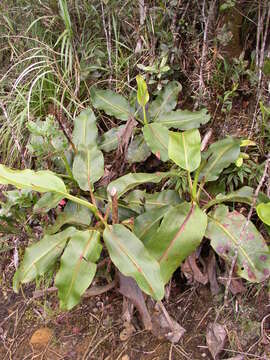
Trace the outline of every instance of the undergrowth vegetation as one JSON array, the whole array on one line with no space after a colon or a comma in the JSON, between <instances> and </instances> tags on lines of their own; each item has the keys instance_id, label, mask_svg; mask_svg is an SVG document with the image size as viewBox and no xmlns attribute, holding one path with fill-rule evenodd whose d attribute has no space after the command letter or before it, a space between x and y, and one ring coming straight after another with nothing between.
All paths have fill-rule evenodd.
<instances>
[{"instance_id":1,"label":"undergrowth vegetation","mask_svg":"<svg viewBox=\"0 0 270 360\"><path fill-rule=\"evenodd\" d=\"M0 98L1 117L0 122L0 182L3 186L0 214L1 253L13 252L16 271L13 281L14 292L19 292L21 285L50 274L57 289L61 308L70 309L79 303L82 295L99 274L97 270L104 262L110 265L110 276L117 277L121 274L134 280L141 290L159 302L164 298L165 288L175 272L190 256L215 253L221 272L227 276L225 300L233 275L251 282L265 282L270 274L269 232L270 220L269 181L269 75L269 51L267 47L270 12L267 3L247 2L247 7L234 1L162 1L156 2L112 1L35 1L25 0L9 2L3 1L1 5L0 40L1 45Z\"/></svg>"}]
</instances>

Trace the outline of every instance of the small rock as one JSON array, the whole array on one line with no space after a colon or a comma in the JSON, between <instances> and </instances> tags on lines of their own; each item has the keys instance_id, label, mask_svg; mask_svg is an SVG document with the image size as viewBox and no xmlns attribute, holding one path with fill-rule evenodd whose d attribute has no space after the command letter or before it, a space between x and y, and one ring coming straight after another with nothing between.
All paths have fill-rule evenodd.
<instances>
[{"instance_id":1,"label":"small rock","mask_svg":"<svg viewBox=\"0 0 270 360\"><path fill-rule=\"evenodd\" d=\"M128 355L124 355L121 359L122 360L129 360L130 359Z\"/></svg>"},{"instance_id":2,"label":"small rock","mask_svg":"<svg viewBox=\"0 0 270 360\"><path fill-rule=\"evenodd\" d=\"M46 347L52 338L53 334L51 330L48 328L40 328L34 332L30 340L30 344L33 346L44 347Z\"/></svg>"},{"instance_id":3,"label":"small rock","mask_svg":"<svg viewBox=\"0 0 270 360\"><path fill-rule=\"evenodd\" d=\"M135 328L134 327L131 323L127 322L125 322L124 325L124 329L121 331L120 336L120 340L123 341L127 341L131 335L135 332Z\"/></svg>"}]
</instances>

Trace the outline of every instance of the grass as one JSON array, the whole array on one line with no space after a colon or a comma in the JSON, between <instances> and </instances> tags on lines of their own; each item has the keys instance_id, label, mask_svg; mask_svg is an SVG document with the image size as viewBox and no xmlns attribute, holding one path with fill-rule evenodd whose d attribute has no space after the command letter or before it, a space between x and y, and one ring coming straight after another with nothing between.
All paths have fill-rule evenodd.
<instances>
[{"instance_id":1,"label":"grass","mask_svg":"<svg viewBox=\"0 0 270 360\"><path fill-rule=\"evenodd\" d=\"M243 95L248 99L257 89L256 71L254 54L249 52L251 45L244 44L242 56L230 62L224 54L223 46L230 43L219 36L223 25L219 23L224 15L220 11L217 19L210 18L212 28L217 27L217 34L211 30L205 35L210 8L205 9L205 19L201 15L203 1L197 3L195 8L189 1L180 2L163 0L157 3L148 3L145 12L131 0L91 1L46 0L41 3L31 0L9 2L5 0L1 3L0 30L0 59L2 66L0 73L0 100L4 105L8 118L2 115L0 119L0 155L3 162L9 165L22 164L22 155L30 161L26 147L29 136L26 125L29 120L45 119L50 112L63 120L65 127L71 131L74 117L85 107L91 105L90 90L92 85L113 89L129 97L135 83L135 76L146 67L158 66L167 58L165 73L156 74L146 71L145 75L152 93L158 90L164 82L174 79L181 82L183 89L180 106L195 108L205 104L214 115L226 112L225 122L230 122L231 112ZM243 10L243 31L249 32L250 43L255 43L255 20L261 15L253 4ZM205 37L207 52L203 60L202 47ZM105 128L111 127L108 119L102 118ZM203 90L199 79L200 72L203 76L204 84ZM214 121L213 127L217 126L217 134L220 124ZM264 90L260 96L264 97Z\"/></svg>"}]
</instances>

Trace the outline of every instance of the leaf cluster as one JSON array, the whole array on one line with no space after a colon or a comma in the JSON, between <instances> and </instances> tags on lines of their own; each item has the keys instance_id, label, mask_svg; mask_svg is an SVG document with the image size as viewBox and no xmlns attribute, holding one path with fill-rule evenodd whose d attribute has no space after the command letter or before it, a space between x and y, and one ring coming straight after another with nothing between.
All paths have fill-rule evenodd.
<instances>
[{"instance_id":1,"label":"leaf cluster","mask_svg":"<svg viewBox=\"0 0 270 360\"><path fill-rule=\"evenodd\" d=\"M212 143L204 152L198 127L211 119L205 109L195 112L175 110L181 86L176 82L169 83L151 103L146 83L143 78L137 76L137 103L134 107L122 96L109 90L92 89L92 105L125 123L131 116L143 125L133 140L138 139L154 154L170 166L170 171L153 173L129 173L109 183L108 188L98 188L97 183L104 175L104 156L102 151L110 151L116 147L121 125L116 129L112 129L99 138L95 114L90 108L84 109L74 121L72 159L66 181L50 171L16 170L0 165L0 184L11 185L23 190L31 190L43 194L35 206L34 211L48 212L63 199L68 203L53 225L44 230L45 236L27 249L14 278L14 290L19 291L20 285L29 282L55 268L60 258L55 280L61 307L69 310L78 303L80 298L95 276L102 249L107 252L112 262L121 273L134 279L143 291L158 301L164 297L164 287L178 267L201 243L204 237L208 238L213 249L225 261L231 263L237 253L236 270L238 275L251 282L261 282L270 276L270 254L266 242L255 226L236 210L231 211L225 203L240 202L251 205L253 201L253 189L247 186L226 194L219 194L207 200L202 196L206 186L219 180L223 170L243 158L242 148L251 143L230 137ZM176 185L185 172L189 196L181 198L176 186L151 194L135 188L148 183L164 183L169 181ZM262 204L265 199L257 198L257 210L260 217L268 205ZM85 199L90 197L91 202Z\"/></svg>"}]
</instances>

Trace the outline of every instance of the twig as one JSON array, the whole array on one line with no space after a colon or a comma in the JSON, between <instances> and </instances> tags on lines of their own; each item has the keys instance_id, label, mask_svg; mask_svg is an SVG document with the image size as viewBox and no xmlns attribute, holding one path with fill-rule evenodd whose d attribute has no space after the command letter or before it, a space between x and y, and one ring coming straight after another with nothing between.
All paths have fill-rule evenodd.
<instances>
[{"instance_id":1,"label":"twig","mask_svg":"<svg viewBox=\"0 0 270 360\"><path fill-rule=\"evenodd\" d=\"M269 28L270 16L270 7L268 7L268 11L266 16L266 7L265 6L261 15L261 8L259 0L258 20L257 27L256 50L256 64L258 71L257 98L255 109L254 111L252 123L249 135L249 139L252 132L256 121L257 115L257 111L258 107L262 94L262 71L264 60L264 56L267 37ZM264 22L265 16L266 20L265 28L263 28ZM261 49L260 46L260 35L261 37Z\"/></svg>"},{"instance_id":2,"label":"twig","mask_svg":"<svg viewBox=\"0 0 270 360\"><path fill-rule=\"evenodd\" d=\"M240 240L235 251L235 254L233 258L229 273L228 281L227 281L225 290L224 299L224 306L227 306L229 289L231 282L234 269L237 260L239 249L241 245L243 240L242 236L246 229L248 225L252 215L254 209L256 205L257 197L258 199L259 192L267 176L268 169L270 160L270 153L269 153L266 161L265 164L264 172L262 176L254 194L252 203L248 214L246 223L244 225L241 230L239 238Z\"/></svg>"},{"instance_id":3,"label":"twig","mask_svg":"<svg viewBox=\"0 0 270 360\"><path fill-rule=\"evenodd\" d=\"M173 333L174 331L174 326L169 314L166 309L162 302L163 301L157 301L157 303L165 318L169 326L172 331Z\"/></svg>"},{"instance_id":4,"label":"twig","mask_svg":"<svg viewBox=\"0 0 270 360\"><path fill-rule=\"evenodd\" d=\"M88 298L93 296L97 296L102 294L112 289L116 286L117 281L115 280L113 280L113 281L106 285L98 287L91 287L90 289L86 290L82 297L84 298ZM38 290L33 292L33 294L32 299L36 299L43 296L47 293L52 293L57 291L58 289L55 287L50 287L50 288L43 290Z\"/></svg>"},{"instance_id":5,"label":"twig","mask_svg":"<svg viewBox=\"0 0 270 360\"><path fill-rule=\"evenodd\" d=\"M210 139L213 133L213 130L210 128L206 133L203 138L203 139L201 143L201 149L200 147L201 152L205 150L206 146L207 146Z\"/></svg>"},{"instance_id":6,"label":"twig","mask_svg":"<svg viewBox=\"0 0 270 360\"><path fill-rule=\"evenodd\" d=\"M203 43L201 61L199 79L199 89L202 95L206 87L205 86L203 77L203 73L204 67L206 54L207 50L208 30L211 16L212 16L212 12L214 8L216 1L216 0L212 1L210 6L209 11L207 18L206 19L205 11L205 7L206 1L204 0L203 2L202 13L204 24L204 30Z\"/></svg>"},{"instance_id":7,"label":"twig","mask_svg":"<svg viewBox=\"0 0 270 360\"><path fill-rule=\"evenodd\" d=\"M99 330L100 330L101 324L101 322L102 316L99 320L98 326L97 326L94 334L91 339L85 352L84 353L82 360L86 360L88 357L88 353L96 336Z\"/></svg>"},{"instance_id":8,"label":"twig","mask_svg":"<svg viewBox=\"0 0 270 360\"><path fill-rule=\"evenodd\" d=\"M108 63L110 70L110 74L109 83L111 86L112 74L112 68L111 51L112 47L111 46L111 24L110 15L108 18L108 30L110 31L107 31L107 28L105 18L103 3L103 0L101 0L102 18L103 26L106 39L107 50L108 54Z\"/></svg>"},{"instance_id":9,"label":"twig","mask_svg":"<svg viewBox=\"0 0 270 360\"><path fill-rule=\"evenodd\" d=\"M138 1L139 5L140 21L140 26L143 26L145 21L146 13L146 8L144 2L144 0L140 0Z\"/></svg>"},{"instance_id":10,"label":"twig","mask_svg":"<svg viewBox=\"0 0 270 360\"><path fill-rule=\"evenodd\" d=\"M265 28L263 32L262 30L261 37L262 35L262 40L260 53L259 70L259 85L261 82L262 74L262 70L264 59L264 55L266 43L266 39L268 34L269 23L270 17L270 6L268 6L268 12L267 14ZM266 15L266 7L265 5L262 20L263 23Z\"/></svg>"},{"instance_id":11,"label":"twig","mask_svg":"<svg viewBox=\"0 0 270 360\"><path fill-rule=\"evenodd\" d=\"M71 146L74 152L74 154L77 154L77 150L74 144L70 135L66 129L63 121L65 116L63 113L63 105L65 92L64 90L61 99L61 106L58 111L56 109L55 116L55 117L59 124L64 134L64 135Z\"/></svg>"},{"instance_id":12,"label":"twig","mask_svg":"<svg viewBox=\"0 0 270 360\"><path fill-rule=\"evenodd\" d=\"M97 349L100 344L104 342L107 338L111 336L112 333L110 333L108 334L98 341L98 342L91 350L86 358L84 357L85 360L90 359L91 354Z\"/></svg>"},{"instance_id":13,"label":"twig","mask_svg":"<svg viewBox=\"0 0 270 360\"><path fill-rule=\"evenodd\" d=\"M14 131L13 125L10 120L7 112L3 102L0 99L0 106L4 115L5 118L9 126L9 128L11 132L11 136L16 146L18 151L21 155L23 165L26 166L26 162L25 159L24 154L21 147L19 143L19 141Z\"/></svg>"},{"instance_id":14,"label":"twig","mask_svg":"<svg viewBox=\"0 0 270 360\"><path fill-rule=\"evenodd\" d=\"M118 213L118 207L117 192L115 187L113 187L110 194L112 201L112 223L114 224L118 224L119 220Z\"/></svg>"}]
</instances>

